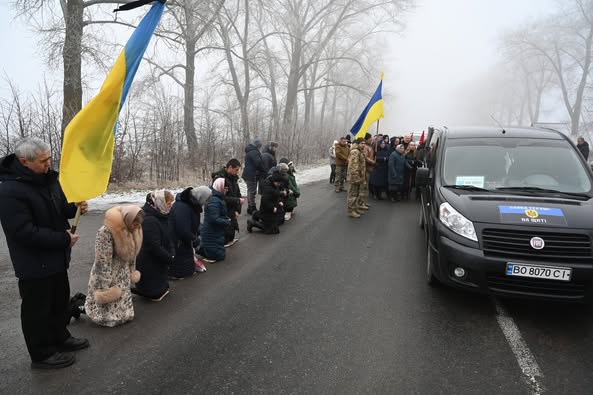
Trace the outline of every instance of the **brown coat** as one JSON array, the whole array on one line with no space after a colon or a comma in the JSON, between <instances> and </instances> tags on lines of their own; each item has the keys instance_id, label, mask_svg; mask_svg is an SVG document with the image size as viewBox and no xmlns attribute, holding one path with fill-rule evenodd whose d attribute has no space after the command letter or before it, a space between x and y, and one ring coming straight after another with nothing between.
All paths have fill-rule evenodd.
<instances>
[{"instance_id":1,"label":"brown coat","mask_svg":"<svg viewBox=\"0 0 593 395\"><path fill-rule=\"evenodd\" d=\"M343 146L338 143L335 146L336 166L347 166L349 158L350 148L347 144Z\"/></svg>"},{"instance_id":2,"label":"brown coat","mask_svg":"<svg viewBox=\"0 0 593 395\"><path fill-rule=\"evenodd\" d=\"M85 304L85 311L89 318L97 324L112 327L128 322L134 318L134 314L130 284L140 281L140 273L135 270L136 257L142 245L142 229L138 228L132 232L126 227L122 214L119 207L114 207L105 213L104 225L97 232L95 248L95 257L88 284L88 292Z\"/></svg>"}]
</instances>

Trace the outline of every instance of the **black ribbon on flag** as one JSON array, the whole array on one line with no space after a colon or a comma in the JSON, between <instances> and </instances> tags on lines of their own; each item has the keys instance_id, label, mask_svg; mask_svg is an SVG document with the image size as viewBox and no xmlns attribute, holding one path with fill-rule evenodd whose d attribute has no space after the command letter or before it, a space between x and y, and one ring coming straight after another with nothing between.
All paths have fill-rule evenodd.
<instances>
[{"instance_id":1,"label":"black ribbon on flag","mask_svg":"<svg viewBox=\"0 0 593 395\"><path fill-rule=\"evenodd\" d=\"M122 5L118 8L113 10L113 12L124 11L131 10L142 6L153 2L155 0L135 0ZM166 0L156 0L162 3L166 3Z\"/></svg>"}]
</instances>

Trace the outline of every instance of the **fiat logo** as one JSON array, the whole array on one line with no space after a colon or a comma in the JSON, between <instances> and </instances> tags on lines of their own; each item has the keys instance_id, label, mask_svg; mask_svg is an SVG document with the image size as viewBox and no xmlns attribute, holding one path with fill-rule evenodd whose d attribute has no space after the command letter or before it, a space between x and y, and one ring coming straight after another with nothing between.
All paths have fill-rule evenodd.
<instances>
[{"instance_id":1,"label":"fiat logo","mask_svg":"<svg viewBox=\"0 0 593 395\"><path fill-rule=\"evenodd\" d=\"M543 239L539 237L534 237L530 239L530 245L533 249L540 250L544 248L545 247L545 243Z\"/></svg>"}]
</instances>

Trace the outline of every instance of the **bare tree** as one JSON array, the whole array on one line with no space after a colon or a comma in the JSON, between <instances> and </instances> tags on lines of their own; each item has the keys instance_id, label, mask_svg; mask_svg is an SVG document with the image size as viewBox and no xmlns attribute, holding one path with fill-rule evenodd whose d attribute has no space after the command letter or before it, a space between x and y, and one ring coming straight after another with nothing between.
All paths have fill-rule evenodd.
<instances>
[{"instance_id":1,"label":"bare tree","mask_svg":"<svg viewBox=\"0 0 593 395\"><path fill-rule=\"evenodd\" d=\"M128 2L120 0L60 0L58 12L56 2L52 0L13 0L13 4L19 15L26 20L37 25L38 30L45 35L45 45L48 50L50 62L55 62L56 55L60 54L63 62L63 87L62 132L71 120L82 107L82 58L85 53L101 64L101 55L97 53L96 46L91 43L84 45L83 37L84 28L90 25L100 23L120 23L116 20L97 21L92 19L91 12L86 12L91 8L104 4L119 4ZM57 13L61 13L61 17L57 17Z\"/></svg>"},{"instance_id":2,"label":"bare tree","mask_svg":"<svg viewBox=\"0 0 593 395\"><path fill-rule=\"evenodd\" d=\"M213 21L223 5L225 0L172 0L167 3L167 12L155 34L160 38L171 48L183 48L184 54L183 61L170 64L163 64L160 60L154 59L149 60L151 64L159 70L159 76L166 75L179 85L184 90L184 129L189 151L194 152L197 148L197 141L194 116L196 58L197 54L210 48L208 43L204 46L199 46L200 40L205 37L212 28ZM181 69L182 77L177 73Z\"/></svg>"},{"instance_id":3,"label":"bare tree","mask_svg":"<svg viewBox=\"0 0 593 395\"><path fill-rule=\"evenodd\" d=\"M589 77L593 70L593 0L572 0L564 4L564 8L556 15L545 21L539 22L524 31L518 40L525 47L529 54L545 57L554 70L561 94L562 100L571 121L571 135L578 136L585 92Z\"/></svg>"}]
</instances>

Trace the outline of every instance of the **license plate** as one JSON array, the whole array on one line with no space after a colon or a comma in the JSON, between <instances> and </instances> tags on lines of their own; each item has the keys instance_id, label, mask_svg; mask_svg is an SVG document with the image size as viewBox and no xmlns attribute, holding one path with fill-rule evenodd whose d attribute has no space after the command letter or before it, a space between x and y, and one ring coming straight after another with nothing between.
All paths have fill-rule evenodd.
<instances>
[{"instance_id":1,"label":"license plate","mask_svg":"<svg viewBox=\"0 0 593 395\"><path fill-rule=\"evenodd\" d=\"M506 269L506 275L510 276L514 276L536 278L566 281L570 281L572 269L563 267L547 266L533 265L512 263L508 262Z\"/></svg>"}]
</instances>

